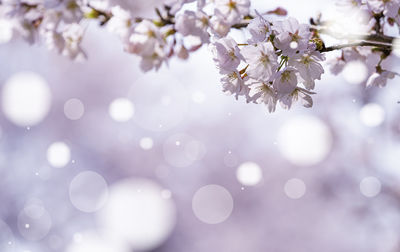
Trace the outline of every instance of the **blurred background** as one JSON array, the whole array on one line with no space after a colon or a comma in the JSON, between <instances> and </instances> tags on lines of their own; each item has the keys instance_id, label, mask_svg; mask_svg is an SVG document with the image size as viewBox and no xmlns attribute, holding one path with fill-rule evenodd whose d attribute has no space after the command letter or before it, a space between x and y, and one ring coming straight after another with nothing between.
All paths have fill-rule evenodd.
<instances>
[{"instance_id":1,"label":"blurred background","mask_svg":"<svg viewBox=\"0 0 400 252\"><path fill-rule=\"evenodd\" d=\"M93 23L89 23L83 44L88 56L88 61L78 63L48 51L42 46L31 46L17 38L0 46L0 90L1 94L0 131L0 252L68 252L199 251L279 251L385 252L400 251L400 113L399 109L400 87L395 78L383 89L373 88L365 89L361 84L352 84L355 75L365 82L366 75L353 70L336 77L327 72L317 84L314 107L308 110L299 104L289 111L280 110L270 115L263 105L246 104L222 93L217 70L214 66L210 52L205 47L192 55L188 61L172 60L158 72L142 73L139 68L139 59L123 52L119 39ZM327 12L334 8L333 1L303 0L285 0L278 3L303 23L319 12ZM139 16L152 11L153 3L135 0L134 8ZM254 8L262 11L276 8L276 2L252 1ZM391 68L397 70L397 59L390 59Z\"/></svg>"}]
</instances>

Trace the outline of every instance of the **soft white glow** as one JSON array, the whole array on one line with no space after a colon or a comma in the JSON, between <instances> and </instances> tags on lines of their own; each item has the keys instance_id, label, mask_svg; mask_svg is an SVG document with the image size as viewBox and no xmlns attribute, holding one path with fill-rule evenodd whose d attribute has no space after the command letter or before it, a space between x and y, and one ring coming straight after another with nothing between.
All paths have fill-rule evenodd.
<instances>
[{"instance_id":1,"label":"soft white glow","mask_svg":"<svg viewBox=\"0 0 400 252\"><path fill-rule=\"evenodd\" d=\"M75 234L73 240L67 248L65 252L129 252L129 249L119 244L115 244L102 237L95 231L86 231L82 233Z\"/></svg>"},{"instance_id":2,"label":"soft white glow","mask_svg":"<svg viewBox=\"0 0 400 252\"><path fill-rule=\"evenodd\" d=\"M154 182L146 179L126 179L110 187L109 194L109 199L105 207L99 213L98 217L100 226L104 228L107 232L106 236L111 238L118 243L128 243L132 250L137 251L149 251L161 245L168 237L174 228L176 220L176 209L172 198L166 198L161 196L164 189Z\"/></svg>"},{"instance_id":3,"label":"soft white glow","mask_svg":"<svg viewBox=\"0 0 400 252\"><path fill-rule=\"evenodd\" d=\"M290 44L290 48L293 49L297 49L298 47L298 43L294 41L293 40Z\"/></svg>"},{"instance_id":4,"label":"soft white glow","mask_svg":"<svg viewBox=\"0 0 400 252\"><path fill-rule=\"evenodd\" d=\"M80 173L71 181L69 189L69 194L71 202L75 208L83 212L91 213L100 210L105 204L107 200L108 196L108 187L106 182L103 177L99 174L95 172L91 171L85 171Z\"/></svg>"},{"instance_id":5,"label":"soft white glow","mask_svg":"<svg viewBox=\"0 0 400 252\"><path fill-rule=\"evenodd\" d=\"M148 150L152 149L153 145L153 141L152 138L146 137L145 137L140 140L140 147L144 150Z\"/></svg>"},{"instance_id":6,"label":"soft white glow","mask_svg":"<svg viewBox=\"0 0 400 252\"><path fill-rule=\"evenodd\" d=\"M192 95L192 99L194 103L198 103L199 104L204 103L204 102L206 98L205 94L203 92L199 91L195 91Z\"/></svg>"},{"instance_id":7,"label":"soft white glow","mask_svg":"<svg viewBox=\"0 0 400 252\"><path fill-rule=\"evenodd\" d=\"M206 150L203 144L192 137L188 135L184 134L177 134L171 136L164 142L163 149L164 156L167 163L173 166L178 167L186 167L192 165L196 161L200 160L205 154Z\"/></svg>"},{"instance_id":8,"label":"soft white glow","mask_svg":"<svg viewBox=\"0 0 400 252\"><path fill-rule=\"evenodd\" d=\"M370 18L369 14L365 11L358 8L349 8L349 4L348 6L339 9L335 8L329 8L324 11L325 19L329 20L326 25L327 27L327 32L333 33L335 37L340 37L341 39L350 40L362 39L362 34L367 34L370 29L369 22ZM354 35L360 35L359 37L355 37Z\"/></svg>"},{"instance_id":9,"label":"soft white glow","mask_svg":"<svg viewBox=\"0 0 400 252\"><path fill-rule=\"evenodd\" d=\"M193 197L192 202L192 208L195 216L200 220L205 223L210 224L215 224L220 223L226 220L232 213L234 204L233 199L231 195L228 190L221 186L212 184L204 186L197 190Z\"/></svg>"},{"instance_id":10,"label":"soft white glow","mask_svg":"<svg viewBox=\"0 0 400 252\"><path fill-rule=\"evenodd\" d=\"M286 122L281 128L278 134L278 146L281 153L286 159L294 164L302 166L309 166L314 165L324 160L330 152L332 144L332 136L328 127L319 119L313 116L303 116L305 115L295 117Z\"/></svg>"},{"instance_id":11,"label":"soft white glow","mask_svg":"<svg viewBox=\"0 0 400 252\"><path fill-rule=\"evenodd\" d=\"M81 100L74 98L69 100L64 104L64 113L67 118L71 120L77 120L81 118L83 116L84 112L84 105Z\"/></svg>"},{"instance_id":12,"label":"soft white glow","mask_svg":"<svg viewBox=\"0 0 400 252\"><path fill-rule=\"evenodd\" d=\"M364 196L369 197L374 197L380 193L381 188L381 184L379 180L375 177L370 176L372 177L367 177L363 179L362 180L360 183L360 191Z\"/></svg>"},{"instance_id":13,"label":"soft white glow","mask_svg":"<svg viewBox=\"0 0 400 252\"><path fill-rule=\"evenodd\" d=\"M351 61L347 63L346 64L343 70L343 76L346 81L351 84L360 84L366 80L367 79L368 71L366 64L360 61Z\"/></svg>"},{"instance_id":14,"label":"soft white glow","mask_svg":"<svg viewBox=\"0 0 400 252\"><path fill-rule=\"evenodd\" d=\"M13 35L13 26L12 22L4 19L0 19L0 44L3 44L8 42L12 39Z\"/></svg>"},{"instance_id":15,"label":"soft white glow","mask_svg":"<svg viewBox=\"0 0 400 252\"><path fill-rule=\"evenodd\" d=\"M251 186L258 184L262 178L262 173L261 169L258 164L257 164L253 162L246 162L241 164L238 168L236 172L236 176L239 182L244 185Z\"/></svg>"},{"instance_id":16,"label":"soft white glow","mask_svg":"<svg viewBox=\"0 0 400 252\"><path fill-rule=\"evenodd\" d=\"M112 119L118 122L124 122L128 121L133 117L134 113L134 106L132 102L128 99L124 98L119 98L117 99L116 99L110 104L109 109L109 113Z\"/></svg>"},{"instance_id":17,"label":"soft white glow","mask_svg":"<svg viewBox=\"0 0 400 252\"><path fill-rule=\"evenodd\" d=\"M51 94L46 82L40 75L32 72L20 72L10 77L6 82L3 88L2 95L2 107L4 114L10 121L19 126L31 126L37 124L43 120L49 111L51 103Z\"/></svg>"},{"instance_id":18,"label":"soft white glow","mask_svg":"<svg viewBox=\"0 0 400 252\"><path fill-rule=\"evenodd\" d=\"M44 207L39 201L34 201L36 202L31 202L26 205L24 209L20 212L18 216L17 223L18 229L21 235L26 239L30 241L37 241L41 240L46 237L50 230L52 225L52 221L50 215Z\"/></svg>"},{"instance_id":19,"label":"soft white glow","mask_svg":"<svg viewBox=\"0 0 400 252\"><path fill-rule=\"evenodd\" d=\"M385 112L383 108L378 104L373 103L369 103L369 104L364 105L360 111L360 118L363 124L367 126L372 127L379 126L384 120L385 116Z\"/></svg>"},{"instance_id":20,"label":"soft white glow","mask_svg":"<svg viewBox=\"0 0 400 252\"><path fill-rule=\"evenodd\" d=\"M289 180L285 183L284 190L284 191L287 196L288 197L292 199L298 199L302 197L303 197L306 192L306 187L305 183L301 180L296 178L294 178Z\"/></svg>"},{"instance_id":21,"label":"soft white glow","mask_svg":"<svg viewBox=\"0 0 400 252\"><path fill-rule=\"evenodd\" d=\"M398 57L400 57L400 40L399 38L395 38L397 39L394 39L392 43L393 45L393 50L392 52Z\"/></svg>"},{"instance_id":22,"label":"soft white glow","mask_svg":"<svg viewBox=\"0 0 400 252\"><path fill-rule=\"evenodd\" d=\"M52 144L48 147L47 154L47 159L50 165L54 167L59 168L66 166L69 162L71 157L70 148L63 142L56 142Z\"/></svg>"}]
</instances>

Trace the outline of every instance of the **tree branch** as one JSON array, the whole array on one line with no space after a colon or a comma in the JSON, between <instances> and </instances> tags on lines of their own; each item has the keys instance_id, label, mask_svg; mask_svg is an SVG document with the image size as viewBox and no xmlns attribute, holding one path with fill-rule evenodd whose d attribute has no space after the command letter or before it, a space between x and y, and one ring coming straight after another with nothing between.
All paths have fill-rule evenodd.
<instances>
[{"instance_id":1,"label":"tree branch","mask_svg":"<svg viewBox=\"0 0 400 252\"><path fill-rule=\"evenodd\" d=\"M385 44L377 42L371 41L363 41L359 42L345 44L332 46L321 49L320 52L328 52L336 50L338 50L349 47L364 46L376 47L385 50L390 50L392 49L392 45L390 44Z\"/></svg>"}]
</instances>

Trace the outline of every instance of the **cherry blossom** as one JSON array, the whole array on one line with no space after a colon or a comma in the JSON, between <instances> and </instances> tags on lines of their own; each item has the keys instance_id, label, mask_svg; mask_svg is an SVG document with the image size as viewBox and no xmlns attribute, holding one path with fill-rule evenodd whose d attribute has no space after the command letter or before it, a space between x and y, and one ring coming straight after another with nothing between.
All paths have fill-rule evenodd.
<instances>
[{"instance_id":1,"label":"cherry blossom","mask_svg":"<svg viewBox=\"0 0 400 252\"><path fill-rule=\"evenodd\" d=\"M274 76L278 67L277 57L275 53L274 49L271 43L267 42L268 43L262 43L254 45L247 46L242 49L241 52L244 56L245 60L249 65L247 73L251 78L261 81L265 82L269 82Z\"/></svg>"},{"instance_id":2,"label":"cherry blossom","mask_svg":"<svg viewBox=\"0 0 400 252\"><path fill-rule=\"evenodd\" d=\"M186 61L193 52L204 46L209 48L216 66L221 76L222 91L237 98L243 97L246 102L265 104L269 112L274 112L278 103L286 110L299 100L306 107L311 107L313 91L325 72L324 58L329 58L327 64L332 74L339 74L351 63L356 61L364 63L368 71L363 85L384 87L389 79L395 78L398 74L383 64L393 56L395 40L392 27L400 28L400 0L337 0L343 13L349 17L356 17L358 30L350 28L352 24L347 21L343 24L335 20L324 20L324 14L310 20L309 24L300 23L295 17L284 17L288 12L279 7L274 10L261 12L251 7L251 0L166 0L156 9L156 18L134 17L133 10L124 0L85 0L63 1L23 0L3 0L0 4L0 19L5 20L10 24L11 35L21 37L30 43L43 43L50 49L73 59L79 59L87 57L81 45L89 20L96 22L120 38L125 51L141 58L140 66L143 71L157 70L169 62L173 56ZM242 30L244 38L239 41L230 33L234 30ZM325 40L327 35L336 43L328 45Z\"/></svg>"}]
</instances>

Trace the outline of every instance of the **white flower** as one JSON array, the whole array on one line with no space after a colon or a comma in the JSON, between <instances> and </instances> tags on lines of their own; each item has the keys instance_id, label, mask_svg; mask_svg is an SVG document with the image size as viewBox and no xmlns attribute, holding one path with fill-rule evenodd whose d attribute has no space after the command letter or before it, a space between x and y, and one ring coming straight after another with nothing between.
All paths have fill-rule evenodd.
<instances>
[{"instance_id":1,"label":"white flower","mask_svg":"<svg viewBox=\"0 0 400 252\"><path fill-rule=\"evenodd\" d=\"M242 60L245 60L241 54L236 42L233 39L228 37L229 38L223 38L219 40L212 44L211 49L214 55L214 60L217 66L222 74L226 73L230 73L235 70L236 70Z\"/></svg>"},{"instance_id":2,"label":"white flower","mask_svg":"<svg viewBox=\"0 0 400 252\"><path fill-rule=\"evenodd\" d=\"M249 12L250 4L250 0L215 0L215 12L214 14L219 17L224 18L227 23L231 24L231 25L241 21L242 17L248 14Z\"/></svg>"},{"instance_id":3,"label":"white flower","mask_svg":"<svg viewBox=\"0 0 400 252\"><path fill-rule=\"evenodd\" d=\"M197 0L164 0L164 3L171 8L170 11L171 14L175 14L181 9L184 4L189 3L196 1ZM201 4L202 3L199 3L199 7Z\"/></svg>"},{"instance_id":4,"label":"white flower","mask_svg":"<svg viewBox=\"0 0 400 252\"><path fill-rule=\"evenodd\" d=\"M130 43L129 48L129 52L137 54L143 56L151 56L154 52L157 45L161 40L161 33L158 27L152 22L148 20L144 20L135 27L133 32L129 39Z\"/></svg>"},{"instance_id":5,"label":"white flower","mask_svg":"<svg viewBox=\"0 0 400 252\"><path fill-rule=\"evenodd\" d=\"M290 109L293 103L300 99L304 107L310 108L313 104L313 102L312 98L307 91L299 88L296 88L291 92L285 95L281 96L279 100L280 102L281 107L285 109Z\"/></svg>"},{"instance_id":6,"label":"white flower","mask_svg":"<svg viewBox=\"0 0 400 252\"><path fill-rule=\"evenodd\" d=\"M232 71L234 72L228 74L222 78L221 79L222 86L223 88L223 92L224 92L230 95L235 95L236 99L238 99L238 96L242 95L246 95L248 88L244 83L244 81L238 71Z\"/></svg>"},{"instance_id":7,"label":"white flower","mask_svg":"<svg viewBox=\"0 0 400 252\"><path fill-rule=\"evenodd\" d=\"M295 18L289 18L283 21L278 21L274 23L272 27L277 34L274 40L274 44L277 48L282 50L283 55L288 56L292 56L297 52L301 52L307 49L311 35L309 26L305 24L300 24Z\"/></svg>"},{"instance_id":8,"label":"white flower","mask_svg":"<svg viewBox=\"0 0 400 252\"><path fill-rule=\"evenodd\" d=\"M140 65L141 69L145 72L147 72L153 69L158 70L161 66L164 61L166 61L165 54L162 48L158 45L157 45L151 55L142 55L142 57Z\"/></svg>"},{"instance_id":9,"label":"white flower","mask_svg":"<svg viewBox=\"0 0 400 252\"><path fill-rule=\"evenodd\" d=\"M272 87L266 84L262 83L255 83L257 84L249 85L250 89L249 96L250 96L252 101L259 104L261 103L266 105L268 109L269 112L274 112L276 108L277 99L276 92Z\"/></svg>"},{"instance_id":10,"label":"white flower","mask_svg":"<svg viewBox=\"0 0 400 252\"><path fill-rule=\"evenodd\" d=\"M385 70L381 70L380 73L378 73L376 72L371 75L367 81L366 85L367 87L372 86L382 87L386 86L388 79L394 79L396 75L400 75L397 73Z\"/></svg>"},{"instance_id":11,"label":"white flower","mask_svg":"<svg viewBox=\"0 0 400 252\"><path fill-rule=\"evenodd\" d=\"M210 23L211 31L216 37L221 38L225 37L229 32L231 28L231 24L227 23L225 19L215 16L214 16L210 19Z\"/></svg>"},{"instance_id":12,"label":"white flower","mask_svg":"<svg viewBox=\"0 0 400 252\"><path fill-rule=\"evenodd\" d=\"M109 31L114 33L119 36L123 39L125 39L129 36L131 28L132 23L131 19L132 19L130 12L121 8L120 6L116 6L111 9L112 16L111 18L107 23L107 27Z\"/></svg>"},{"instance_id":13,"label":"white flower","mask_svg":"<svg viewBox=\"0 0 400 252\"><path fill-rule=\"evenodd\" d=\"M258 16L251 21L247 27L247 28L252 36L252 37L249 41L249 43L254 43L263 42L270 36L271 32L271 27L269 23L266 19L261 16Z\"/></svg>"},{"instance_id":14,"label":"white flower","mask_svg":"<svg viewBox=\"0 0 400 252\"><path fill-rule=\"evenodd\" d=\"M79 56L80 58L81 56L86 57L81 47L80 48L80 44L82 40L84 31L82 27L78 24L74 23L66 26L64 32L63 30L62 36L65 42L64 47L62 54L71 58L71 59L75 59Z\"/></svg>"},{"instance_id":15,"label":"white flower","mask_svg":"<svg viewBox=\"0 0 400 252\"><path fill-rule=\"evenodd\" d=\"M45 42L46 45L49 50L55 50L59 53L61 54L63 51L65 47L65 41L62 35L60 33L50 30L43 32L43 35Z\"/></svg>"},{"instance_id":16,"label":"white flower","mask_svg":"<svg viewBox=\"0 0 400 252\"><path fill-rule=\"evenodd\" d=\"M379 13L383 12L385 16L390 18L394 18L399 14L400 2L399 0L368 0L367 3L371 10L375 13Z\"/></svg>"},{"instance_id":17,"label":"white flower","mask_svg":"<svg viewBox=\"0 0 400 252\"><path fill-rule=\"evenodd\" d=\"M286 68L279 72L276 77L273 83L274 88L277 90L279 98L284 95L289 94L293 92L297 86L298 82L297 79L297 70L292 67L286 67Z\"/></svg>"},{"instance_id":18,"label":"white flower","mask_svg":"<svg viewBox=\"0 0 400 252\"><path fill-rule=\"evenodd\" d=\"M314 89L315 85L315 79L321 80L321 76L324 72L322 65L317 61L324 61L324 56L317 51L311 51L313 52L308 52L302 55L297 55L289 59L289 66L292 66L298 70L300 79L299 82L303 83L307 90Z\"/></svg>"},{"instance_id":19,"label":"white flower","mask_svg":"<svg viewBox=\"0 0 400 252\"><path fill-rule=\"evenodd\" d=\"M209 18L207 14L201 11L194 12L192 11L185 11L184 13L177 16L176 19L175 29L184 36L190 35L199 37L203 43L208 43L210 35L207 31L210 24L209 22Z\"/></svg>"},{"instance_id":20,"label":"white flower","mask_svg":"<svg viewBox=\"0 0 400 252\"><path fill-rule=\"evenodd\" d=\"M271 43L267 42L268 43L260 43L256 45L245 46L241 51L246 61L249 65L247 71L248 76L252 78L260 81L267 82L271 80L276 72L278 67L277 57L275 53L274 49Z\"/></svg>"}]
</instances>

